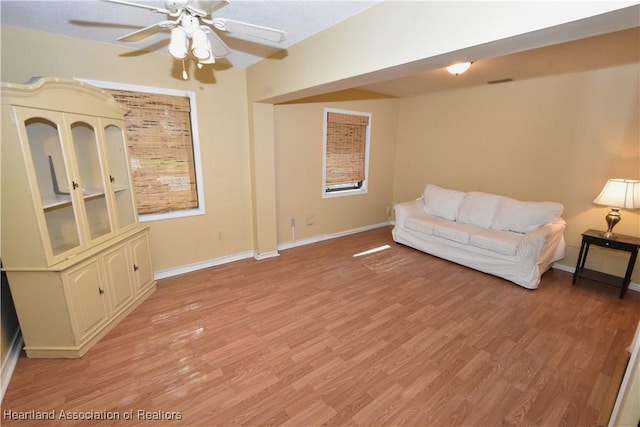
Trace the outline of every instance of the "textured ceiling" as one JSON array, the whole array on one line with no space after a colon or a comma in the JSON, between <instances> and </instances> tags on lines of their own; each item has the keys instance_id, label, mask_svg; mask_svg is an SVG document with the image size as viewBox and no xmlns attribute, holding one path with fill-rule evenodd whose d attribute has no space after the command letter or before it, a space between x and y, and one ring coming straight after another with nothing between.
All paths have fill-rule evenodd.
<instances>
[{"instance_id":1,"label":"textured ceiling","mask_svg":"<svg viewBox=\"0 0 640 427\"><path fill-rule=\"evenodd\" d=\"M130 47L137 49L167 52L169 31L157 33L142 41L134 43L117 42L118 37L166 19L166 15L149 10L97 0L0 0L0 17L2 25L10 25ZM282 30L287 33L287 40L280 44L259 43L248 38L233 38L228 33L218 32L233 52L225 59L235 67L246 68L281 49L285 49L374 5L382 0L355 1L351 0L290 1L274 0L265 1L247 0L231 0L230 4L214 12L214 16L241 21ZM128 0L135 3L165 8L165 1Z\"/></svg>"}]
</instances>

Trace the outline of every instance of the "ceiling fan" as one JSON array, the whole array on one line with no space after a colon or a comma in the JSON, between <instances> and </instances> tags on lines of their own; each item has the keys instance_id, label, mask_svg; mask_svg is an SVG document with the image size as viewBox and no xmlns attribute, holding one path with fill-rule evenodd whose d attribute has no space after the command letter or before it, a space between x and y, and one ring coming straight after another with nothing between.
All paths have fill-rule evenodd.
<instances>
[{"instance_id":1,"label":"ceiling fan","mask_svg":"<svg viewBox=\"0 0 640 427\"><path fill-rule=\"evenodd\" d=\"M102 0L108 2L147 9L151 11L168 15L168 19L135 31L118 38L117 40L127 42L134 42L142 40L158 31L170 29L171 33L169 52L171 56L183 62L183 77L186 81L188 77L183 61L190 55L197 61L198 69L205 65L215 63L216 58L223 58L230 53L229 48L214 30L218 30L240 35L244 35L271 42L280 43L286 40L286 33L280 30L234 20L222 18L213 18L212 13L229 4L230 0L166 0L165 8L158 7L121 0Z\"/></svg>"}]
</instances>

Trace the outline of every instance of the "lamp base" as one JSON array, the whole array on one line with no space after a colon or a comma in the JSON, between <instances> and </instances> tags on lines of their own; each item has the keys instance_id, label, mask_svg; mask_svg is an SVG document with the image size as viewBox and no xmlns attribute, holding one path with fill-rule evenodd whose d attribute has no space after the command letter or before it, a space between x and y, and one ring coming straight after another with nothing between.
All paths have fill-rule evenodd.
<instances>
[{"instance_id":1,"label":"lamp base","mask_svg":"<svg viewBox=\"0 0 640 427\"><path fill-rule=\"evenodd\" d=\"M601 237L602 237L609 239L614 240L618 238L618 235L614 233L607 231L603 231L599 233Z\"/></svg>"},{"instance_id":2,"label":"lamp base","mask_svg":"<svg viewBox=\"0 0 640 427\"><path fill-rule=\"evenodd\" d=\"M610 239L616 239L618 236L612 232L615 225L621 220L621 216L618 208L612 208L605 218L607 222L608 228L606 232L600 233L602 237Z\"/></svg>"}]
</instances>

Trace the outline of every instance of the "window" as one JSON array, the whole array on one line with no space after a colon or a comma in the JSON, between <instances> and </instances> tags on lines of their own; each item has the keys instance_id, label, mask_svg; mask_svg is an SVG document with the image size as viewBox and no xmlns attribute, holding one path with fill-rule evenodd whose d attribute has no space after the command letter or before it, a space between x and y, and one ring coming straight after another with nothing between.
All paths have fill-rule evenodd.
<instances>
[{"instance_id":1,"label":"window","mask_svg":"<svg viewBox=\"0 0 640 427\"><path fill-rule=\"evenodd\" d=\"M323 198L367 193L367 180L369 157L370 131L371 113L367 113L352 111L324 108L323 168Z\"/></svg>"},{"instance_id":2,"label":"window","mask_svg":"<svg viewBox=\"0 0 640 427\"><path fill-rule=\"evenodd\" d=\"M95 81L85 81L107 91L130 112L125 116L127 131L127 138L133 185L136 196L136 207L141 221L174 218L204 214L204 201L203 192L195 97L193 92L171 90Z\"/></svg>"}]
</instances>

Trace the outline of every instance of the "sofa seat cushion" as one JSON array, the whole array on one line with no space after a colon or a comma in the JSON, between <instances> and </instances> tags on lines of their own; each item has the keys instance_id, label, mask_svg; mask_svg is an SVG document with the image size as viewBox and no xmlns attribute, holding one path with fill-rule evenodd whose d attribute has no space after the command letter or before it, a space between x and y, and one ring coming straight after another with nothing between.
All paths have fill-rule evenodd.
<instances>
[{"instance_id":1,"label":"sofa seat cushion","mask_svg":"<svg viewBox=\"0 0 640 427\"><path fill-rule=\"evenodd\" d=\"M431 220L435 217L432 217L425 215L420 215L416 216L411 216L406 218L404 226L408 229L428 235L432 235L433 233L434 221Z\"/></svg>"},{"instance_id":2,"label":"sofa seat cushion","mask_svg":"<svg viewBox=\"0 0 640 427\"><path fill-rule=\"evenodd\" d=\"M471 235L481 229L457 222L445 221L439 224L434 224L434 229L433 234L439 237L463 244L469 244Z\"/></svg>"},{"instance_id":3,"label":"sofa seat cushion","mask_svg":"<svg viewBox=\"0 0 640 427\"><path fill-rule=\"evenodd\" d=\"M419 232L426 235L435 235L464 243L468 243L468 237L464 236L471 233L472 228L463 224L459 224L453 221L450 221L434 215L424 214L417 215L413 215L406 218L404 225L407 229Z\"/></svg>"},{"instance_id":4,"label":"sofa seat cushion","mask_svg":"<svg viewBox=\"0 0 640 427\"><path fill-rule=\"evenodd\" d=\"M518 247L525 238L525 235L508 231L492 230L479 230L470 236L469 244L476 247L488 250L505 255L512 256L516 255Z\"/></svg>"}]
</instances>

